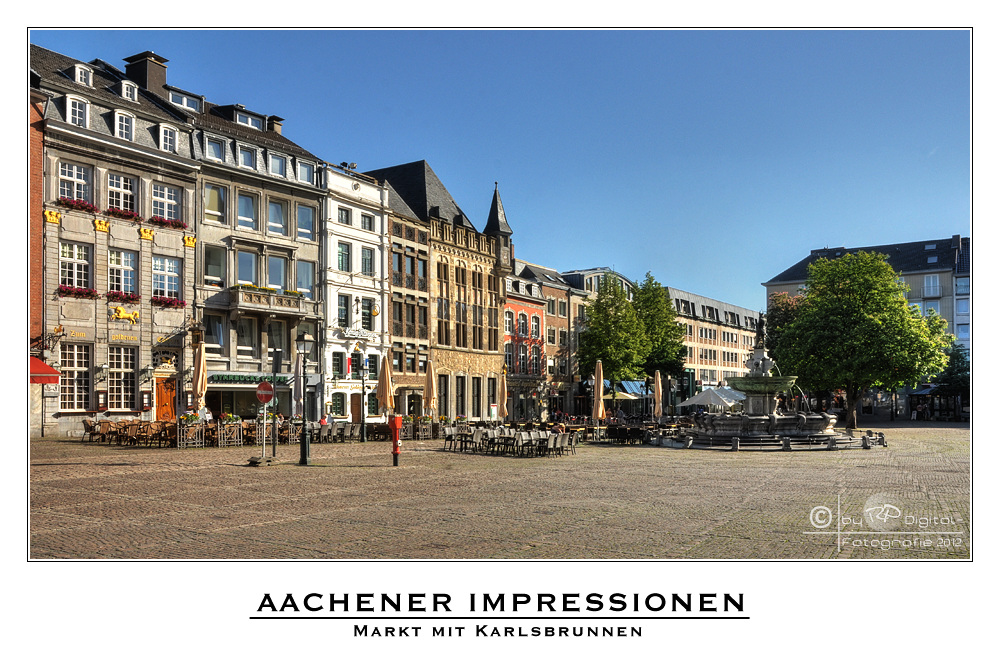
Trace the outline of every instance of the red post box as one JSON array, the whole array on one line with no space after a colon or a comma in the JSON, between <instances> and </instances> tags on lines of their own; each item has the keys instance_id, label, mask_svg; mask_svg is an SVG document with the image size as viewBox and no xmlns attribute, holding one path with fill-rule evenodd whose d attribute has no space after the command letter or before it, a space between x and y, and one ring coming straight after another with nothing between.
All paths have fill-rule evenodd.
<instances>
[{"instance_id":1,"label":"red post box","mask_svg":"<svg viewBox=\"0 0 1000 659\"><path fill-rule=\"evenodd\" d=\"M394 415L389 418L389 426L391 430L391 448L393 456L393 466L398 466L399 457L402 447L402 441L400 437L400 432L402 425L402 415Z\"/></svg>"}]
</instances>

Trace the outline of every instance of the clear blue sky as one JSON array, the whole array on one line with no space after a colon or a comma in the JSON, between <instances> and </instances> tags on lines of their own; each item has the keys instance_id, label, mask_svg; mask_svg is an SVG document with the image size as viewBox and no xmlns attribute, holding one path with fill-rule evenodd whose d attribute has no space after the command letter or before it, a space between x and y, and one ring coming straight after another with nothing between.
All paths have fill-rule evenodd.
<instances>
[{"instance_id":1,"label":"clear blue sky","mask_svg":"<svg viewBox=\"0 0 1000 659\"><path fill-rule=\"evenodd\" d=\"M474 224L484 228L494 185L498 181L518 257L562 271L607 265L638 281L650 270L661 283L754 309L765 307L764 282L821 246L862 246L970 234L970 37L966 31L533 31L529 32L223 31L83 31L31 31L30 42L82 60L102 59L121 67L123 58L148 49L168 58L168 82L220 104L241 103L258 112L285 117L284 135L326 160L357 162L360 171L426 159Z\"/></svg>"}]
</instances>

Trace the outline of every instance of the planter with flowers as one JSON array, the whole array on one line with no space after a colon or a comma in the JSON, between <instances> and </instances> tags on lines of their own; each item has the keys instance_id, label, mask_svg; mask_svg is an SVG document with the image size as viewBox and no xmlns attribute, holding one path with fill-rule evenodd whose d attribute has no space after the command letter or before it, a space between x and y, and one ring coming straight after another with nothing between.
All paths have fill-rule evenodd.
<instances>
[{"instance_id":1,"label":"planter with flowers","mask_svg":"<svg viewBox=\"0 0 1000 659\"><path fill-rule=\"evenodd\" d=\"M174 298L161 296L153 296L150 300L151 304L154 306L166 308L175 308L182 309L186 307L186 301Z\"/></svg>"},{"instance_id":2,"label":"planter with flowers","mask_svg":"<svg viewBox=\"0 0 1000 659\"><path fill-rule=\"evenodd\" d=\"M57 295L60 297L68 297L82 299L97 299L99 296L98 292L94 289L69 286L65 285L60 285L57 289Z\"/></svg>"},{"instance_id":3,"label":"planter with flowers","mask_svg":"<svg viewBox=\"0 0 1000 659\"><path fill-rule=\"evenodd\" d=\"M179 417L180 422L184 425L190 425L195 424L200 422L200 418L197 413L189 413L183 415Z\"/></svg>"},{"instance_id":4,"label":"planter with flowers","mask_svg":"<svg viewBox=\"0 0 1000 659\"><path fill-rule=\"evenodd\" d=\"M141 299L141 294L132 292L112 291L108 291L105 297L109 302L120 303L130 303L132 304L139 303Z\"/></svg>"},{"instance_id":5,"label":"planter with flowers","mask_svg":"<svg viewBox=\"0 0 1000 659\"><path fill-rule=\"evenodd\" d=\"M139 223L143 222L143 218L136 212L130 210L115 208L109 208L102 212L105 216L121 219L130 220Z\"/></svg>"},{"instance_id":6,"label":"planter with flowers","mask_svg":"<svg viewBox=\"0 0 1000 659\"><path fill-rule=\"evenodd\" d=\"M84 200L76 199L65 197L60 197L56 203L61 206L66 208L88 212L96 214L100 211L96 206Z\"/></svg>"},{"instance_id":7,"label":"planter with flowers","mask_svg":"<svg viewBox=\"0 0 1000 659\"><path fill-rule=\"evenodd\" d=\"M188 224L178 219L168 219L161 216L152 216L147 221L148 224L169 228L184 229L188 228Z\"/></svg>"},{"instance_id":8,"label":"planter with flowers","mask_svg":"<svg viewBox=\"0 0 1000 659\"><path fill-rule=\"evenodd\" d=\"M241 417L231 413L222 413L219 417L219 422L225 425L237 424L241 422Z\"/></svg>"}]
</instances>

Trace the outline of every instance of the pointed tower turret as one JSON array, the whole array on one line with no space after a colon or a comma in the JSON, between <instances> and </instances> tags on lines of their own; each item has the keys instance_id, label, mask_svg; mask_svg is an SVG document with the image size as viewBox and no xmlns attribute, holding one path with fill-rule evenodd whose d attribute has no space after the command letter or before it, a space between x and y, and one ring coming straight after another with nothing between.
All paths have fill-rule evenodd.
<instances>
[{"instance_id":1,"label":"pointed tower turret","mask_svg":"<svg viewBox=\"0 0 1000 659\"><path fill-rule=\"evenodd\" d=\"M513 259L513 245L510 238L513 233L507 221L498 189L498 182L495 182L495 190L487 223L483 232L484 235L496 237L498 242L498 267L502 270L504 275L511 271Z\"/></svg>"}]
</instances>

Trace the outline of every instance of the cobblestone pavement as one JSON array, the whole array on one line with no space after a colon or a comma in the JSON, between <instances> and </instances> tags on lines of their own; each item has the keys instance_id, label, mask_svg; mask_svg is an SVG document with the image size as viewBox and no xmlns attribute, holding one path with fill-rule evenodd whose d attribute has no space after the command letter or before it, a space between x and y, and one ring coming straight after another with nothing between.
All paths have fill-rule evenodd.
<instances>
[{"instance_id":1,"label":"cobblestone pavement","mask_svg":"<svg viewBox=\"0 0 1000 659\"><path fill-rule=\"evenodd\" d=\"M398 467L393 467L388 443L313 444L313 466L298 467L298 445L278 447L278 465L255 468L246 465L260 447L188 449L124 448L62 438L30 441L30 559L365 559L388 558L484 559L851 558L970 558L970 432L968 424L883 423L889 446L865 450L771 452L672 449L648 446L582 445L575 456L526 458L443 452L440 442L407 442ZM861 523L866 501L877 494L900 511L900 518L886 518L884 528L897 533L876 535ZM839 506L844 534L838 536L836 519L824 529L824 505L835 517Z\"/></svg>"}]
</instances>

